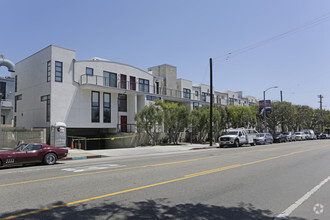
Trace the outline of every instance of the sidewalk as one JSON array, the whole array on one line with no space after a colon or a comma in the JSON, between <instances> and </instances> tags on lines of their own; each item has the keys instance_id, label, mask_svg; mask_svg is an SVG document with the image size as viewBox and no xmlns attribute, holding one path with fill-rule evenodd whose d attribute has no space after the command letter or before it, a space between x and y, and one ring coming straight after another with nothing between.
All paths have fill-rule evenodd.
<instances>
[{"instance_id":1,"label":"sidewalk","mask_svg":"<svg viewBox=\"0 0 330 220\"><path fill-rule=\"evenodd\" d=\"M218 144L214 144L211 148L208 144L184 144L180 145L172 145L152 146L148 146L132 148L111 149L93 150L89 150L69 149L68 156L62 160L69 160L88 159L106 157L119 157L126 156L147 155L163 153L180 152L195 150L216 148Z\"/></svg>"}]
</instances>

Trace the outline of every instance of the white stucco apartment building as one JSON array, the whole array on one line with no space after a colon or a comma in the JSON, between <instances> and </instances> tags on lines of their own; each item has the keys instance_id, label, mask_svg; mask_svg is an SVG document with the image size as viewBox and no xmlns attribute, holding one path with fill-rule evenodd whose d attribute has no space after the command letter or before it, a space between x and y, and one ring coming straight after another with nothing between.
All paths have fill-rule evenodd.
<instances>
[{"instance_id":1,"label":"white stucco apartment building","mask_svg":"<svg viewBox=\"0 0 330 220\"><path fill-rule=\"evenodd\" d=\"M146 105L158 98L167 101L177 102L187 106L191 109L197 106L205 105L210 102L210 89L208 85L199 84L193 85L191 81L183 79L177 79L177 72L176 67L165 64L149 68L148 72L130 65L110 61L98 58L93 58L89 60L76 60L76 51L51 45L24 59L16 64L16 71L13 75L15 79L15 99L16 105L14 115L14 123L17 127L36 128L46 128L49 136L50 127L57 122L64 122L67 126L67 135L83 137L105 137L121 132L135 132L135 126L134 116ZM228 94L215 92L215 103L224 106L228 105Z\"/></svg>"}]
</instances>

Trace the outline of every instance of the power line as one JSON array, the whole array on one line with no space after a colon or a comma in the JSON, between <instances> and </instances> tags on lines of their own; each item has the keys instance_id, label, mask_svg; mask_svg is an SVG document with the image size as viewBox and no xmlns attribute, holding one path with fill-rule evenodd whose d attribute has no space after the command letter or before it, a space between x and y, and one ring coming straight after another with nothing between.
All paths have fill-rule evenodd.
<instances>
[{"instance_id":1,"label":"power line","mask_svg":"<svg viewBox=\"0 0 330 220\"><path fill-rule=\"evenodd\" d=\"M330 13L327 13L302 25L285 32L270 38L241 48L230 52L218 57L213 58L213 60L224 61L247 52L270 43L276 40L278 40L293 34L303 31L307 29L325 22L330 19Z\"/></svg>"}]
</instances>

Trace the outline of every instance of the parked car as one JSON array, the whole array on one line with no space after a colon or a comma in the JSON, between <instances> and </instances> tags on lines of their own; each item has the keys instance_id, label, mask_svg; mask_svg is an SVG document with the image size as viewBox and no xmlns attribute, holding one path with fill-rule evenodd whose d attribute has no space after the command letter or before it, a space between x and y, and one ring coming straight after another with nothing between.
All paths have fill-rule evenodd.
<instances>
[{"instance_id":1,"label":"parked car","mask_svg":"<svg viewBox=\"0 0 330 220\"><path fill-rule=\"evenodd\" d=\"M55 164L57 160L66 157L68 153L68 149L54 147L46 144L38 143L25 143L19 145L13 150L0 152L0 166L4 166L20 164L39 163L44 163L50 165Z\"/></svg>"},{"instance_id":2,"label":"parked car","mask_svg":"<svg viewBox=\"0 0 330 220\"><path fill-rule=\"evenodd\" d=\"M296 140L302 140L300 141L305 140L306 140L306 134L303 132L297 132L295 133L296 137Z\"/></svg>"},{"instance_id":3,"label":"parked car","mask_svg":"<svg viewBox=\"0 0 330 220\"><path fill-rule=\"evenodd\" d=\"M317 133L315 134L317 139L327 139L327 135L325 133L321 132L322 133Z\"/></svg>"},{"instance_id":4,"label":"parked car","mask_svg":"<svg viewBox=\"0 0 330 220\"><path fill-rule=\"evenodd\" d=\"M315 140L316 138L316 136L313 130L309 129L304 130L303 131L306 135L306 139L311 140Z\"/></svg>"},{"instance_id":5,"label":"parked car","mask_svg":"<svg viewBox=\"0 0 330 220\"><path fill-rule=\"evenodd\" d=\"M273 136L271 134L267 133L259 133L257 140L257 144L272 144L273 142Z\"/></svg>"},{"instance_id":6,"label":"parked car","mask_svg":"<svg viewBox=\"0 0 330 220\"><path fill-rule=\"evenodd\" d=\"M288 141L287 140L287 136L282 134L283 133L280 133L273 135L273 141L277 143L280 143Z\"/></svg>"},{"instance_id":7,"label":"parked car","mask_svg":"<svg viewBox=\"0 0 330 220\"><path fill-rule=\"evenodd\" d=\"M295 133L291 131L292 132L284 132L283 134L287 136L287 140L291 142L292 141L296 141L296 137Z\"/></svg>"}]
</instances>

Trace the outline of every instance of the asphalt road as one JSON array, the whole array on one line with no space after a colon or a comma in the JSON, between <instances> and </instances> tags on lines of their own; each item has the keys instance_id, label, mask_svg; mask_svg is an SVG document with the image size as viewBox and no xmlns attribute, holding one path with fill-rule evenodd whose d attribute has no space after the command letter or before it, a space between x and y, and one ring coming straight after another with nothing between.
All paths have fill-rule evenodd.
<instances>
[{"instance_id":1,"label":"asphalt road","mask_svg":"<svg viewBox=\"0 0 330 220\"><path fill-rule=\"evenodd\" d=\"M74 161L62 161L52 166L41 165L9 168L0 168L0 219L160 219L288 219L330 219L330 202L328 198L330 194L330 140L318 140L249 147L199 150L175 154L163 154L132 158L108 158Z\"/></svg>"}]
</instances>

